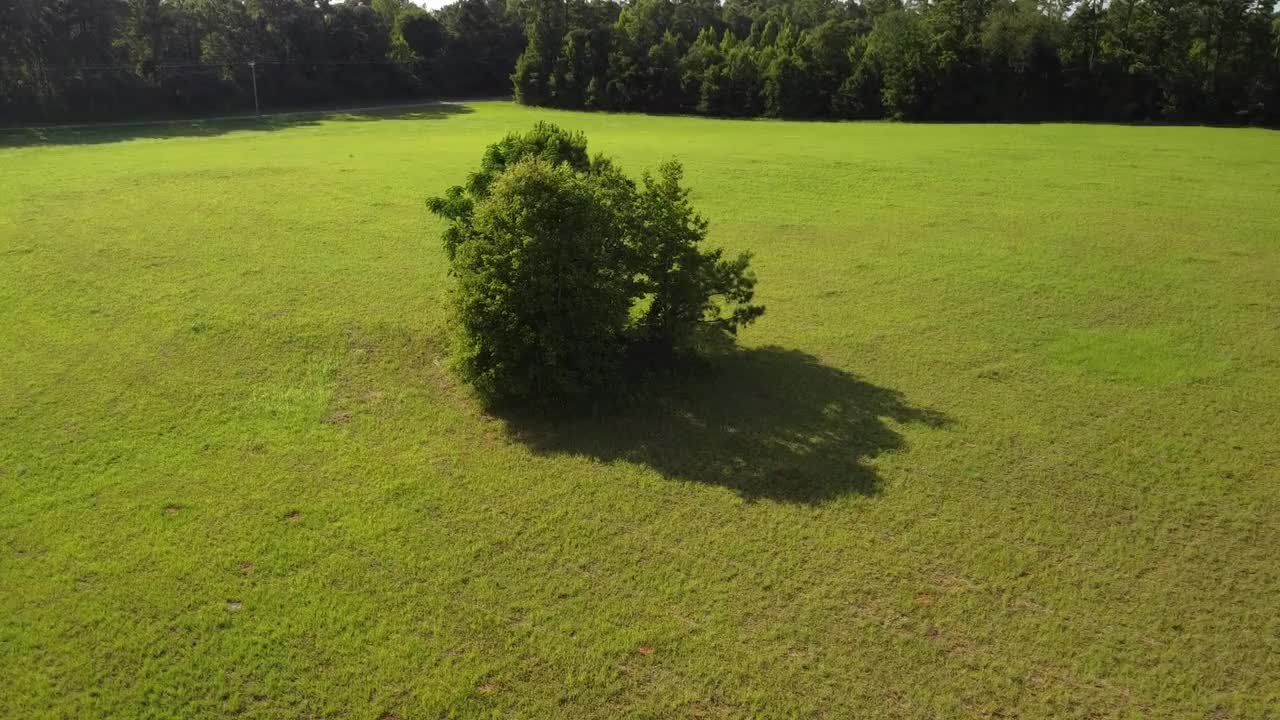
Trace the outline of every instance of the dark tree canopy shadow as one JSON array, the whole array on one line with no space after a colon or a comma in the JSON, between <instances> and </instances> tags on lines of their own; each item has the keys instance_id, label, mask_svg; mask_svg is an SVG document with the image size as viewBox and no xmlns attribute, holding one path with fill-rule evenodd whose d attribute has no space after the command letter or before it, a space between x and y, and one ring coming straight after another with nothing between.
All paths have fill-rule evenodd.
<instances>
[{"instance_id":1,"label":"dark tree canopy shadow","mask_svg":"<svg viewBox=\"0 0 1280 720\"><path fill-rule=\"evenodd\" d=\"M817 504L848 493L875 494L881 482L866 460L904 446L903 438L886 421L942 426L950 421L941 412L910 406L900 393L868 383L800 351L769 347L718 354L702 375L667 388L638 407L605 417L558 419L513 412L502 414L509 436L539 453L583 455L605 461L624 460L649 466L668 478L720 485L734 490L746 498Z\"/></svg>"},{"instance_id":2,"label":"dark tree canopy shadow","mask_svg":"<svg viewBox=\"0 0 1280 720\"><path fill-rule=\"evenodd\" d=\"M474 112L470 107L460 103L439 102L435 103L420 103L352 110L308 110L256 117L251 115L217 119L182 119L115 124L66 126L60 127L0 128L0 147L32 145L80 145L114 143L138 139L162 139L192 137L211 137L239 131L257 131L266 132L317 125L326 121L360 122L384 120L437 120Z\"/></svg>"}]
</instances>

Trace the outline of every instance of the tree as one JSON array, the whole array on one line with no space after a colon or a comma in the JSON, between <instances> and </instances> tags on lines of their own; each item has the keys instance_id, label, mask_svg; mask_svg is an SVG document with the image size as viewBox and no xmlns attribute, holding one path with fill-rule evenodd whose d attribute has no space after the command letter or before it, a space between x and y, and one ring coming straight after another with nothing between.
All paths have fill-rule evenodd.
<instances>
[{"instance_id":1,"label":"tree","mask_svg":"<svg viewBox=\"0 0 1280 720\"><path fill-rule=\"evenodd\" d=\"M1003 120L1036 119L1057 115L1057 89L1062 86L1057 33L1059 26L1052 18L1042 12L1034 0L1016 0L998 6L988 18L982 33L982 43L988 74L988 107L982 112L985 116Z\"/></svg>"},{"instance_id":2,"label":"tree","mask_svg":"<svg viewBox=\"0 0 1280 720\"><path fill-rule=\"evenodd\" d=\"M983 95L989 88L984 75L985 66L982 61L981 32L995 0L938 0L929 6L924 16L929 37L929 58L936 81L930 91L930 110L933 117L950 120L975 116L983 106Z\"/></svg>"},{"instance_id":3,"label":"tree","mask_svg":"<svg viewBox=\"0 0 1280 720\"><path fill-rule=\"evenodd\" d=\"M35 115L50 99L52 92L47 65L48 59L41 51L50 31L47 10L39 0L11 0L0 4L0 118L18 118L28 114Z\"/></svg>"},{"instance_id":4,"label":"tree","mask_svg":"<svg viewBox=\"0 0 1280 720\"><path fill-rule=\"evenodd\" d=\"M823 105L811 65L804 56L800 37L789 22L784 24L772 48L771 61L764 67L763 82L764 114L773 117L805 117L815 115Z\"/></svg>"},{"instance_id":5,"label":"tree","mask_svg":"<svg viewBox=\"0 0 1280 720\"><path fill-rule=\"evenodd\" d=\"M732 111L726 114L748 116L754 116L763 112L762 97L762 80L757 50L747 45L738 45L727 53L726 74L728 90Z\"/></svg>"},{"instance_id":6,"label":"tree","mask_svg":"<svg viewBox=\"0 0 1280 720\"><path fill-rule=\"evenodd\" d=\"M883 116L881 72L876 56L867 52L867 42L859 41L849 50L849 58L854 70L842 83L832 102L832 111L838 117L854 119L878 118Z\"/></svg>"},{"instance_id":7,"label":"tree","mask_svg":"<svg viewBox=\"0 0 1280 720\"><path fill-rule=\"evenodd\" d=\"M809 64L822 112L829 109L830 99L835 96L843 82L852 72L850 50L857 40L856 26L852 20L830 20L803 34L800 42L801 52Z\"/></svg>"},{"instance_id":8,"label":"tree","mask_svg":"<svg viewBox=\"0 0 1280 720\"><path fill-rule=\"evenodd\" d=\"M743 254L732 260L725 260L721 249L705 251L699 247L707 235L709 223L694 210L689 200L689 190L682 186L683 167L673 160L660 164L657 175L644 173L641 189L635 197L635 234L632 238L638 260L636 268L640 292L652 299L641 321L640 333L643 344L660 359L692 347L704 322L725 333L736 334L738 328L752 323L764 313L764 307L751 304L756 280L749 270L750 254Z\"/></svg>"},{"instance_id":9,"label":"tree","mask_svg":"<svg viewBox=\"0 0 1280 720\"><path fill-rule=\"evenodd\" d=\"M128 0L120 35L116 44L123 49L140 76L153 77L163 51L163 40L166 29L167 21L164 7L159 0Z\"/></svg>"},{"instance_id":10,"label":"tree","mask_svg":"<svg viewBox=\"0 0 1280 720\"><path fill-rule=\"evenodd\" d=\"M550 94L555 105L572 108L585 107L587 86L593 79L589 46L590 37L588 31L576 29L567 33L564 39L564 46L557 57L551 79Z\"/></svg>"},{"instance_id":11,"label":"tree","mask_svg":"<svg viewBox=\"0 0 1280 720\"><path fill-rule=\"evenodd\" d=\"M610 57L607 91L610 107L616 109L644 109L648 100L663 95L653 88L653 74L650 67L650 50L660 44L672 21L673 7L665 0L638 0L623 9L614 25L614 44ZM671 71L671 53L661 50L654 57L664 64L664 71Z\"/></svg>"},{"instance_id":12,"label":"tree","mask_svg":"<svg viewBox=\"0 0 1280 720\"><path fill-rule=\"evenodd\" d=\"M611 30L607 27L599 27L592 30L577 28L566 34L562 49L556 61L552 84L553 103L558 106L572 108L600 109L604 100L601 88L607 80Z\"/></svg>"},{"instance_id":13,"label":"tree","mask_svg":"<svg viewBox=\"0 0 1280 720\"><path fill-rule=\"evenodd\" d=\"M613 394L637 379L627 368L666 368L672 359L693 349L699 330L728 336L761 316L763 308L751 304L755 283L746 254L727 261L720 250L701 250L708 223L691 208L678 162L664 163L657 176L645 174L639 188L608 158L588 159L585 137L541 122L530 133L510 135L487 149L478 171L464 184L428 201L429 209L449 222L442 239L457 283L454 300L457 335L453 348L454 368L487 402L570 403Z\"/></svg>"},{"instance_id":14,"label":"tree","mask_svg":"<svg viewBox=\"0 0 1280 720\"><path fill-rule=\"evenodd\" d=\"M888 115L900 119L918 119L928 117L937 73L934 56L930 52L930 38L922 18L917 14L905 12L890 12L878 18L868 40L863 62L871 64L879 70L882 103Z\"/></svg>"},{"instance_id":15,"label":"tree","mask_svg":"<svg viewBox=\"0 0 1280 720\"><path fill-rule=\"evenodd\" d=\"M397 17L395 25L395 34L416 59L423 60L432 58L444 48L446 39L444 27L437 18L427 12L410 10L402 13Z\"/></svg>"},{"instance_id":16,"label":"tree","mask_svg":"<svg viewBox=\"0 0 1280 720\"><path fill-rule=\"evenodd\" d=\"M390 46L390 39L382 23L381 17L368 6L343 3L335 11L329 18L327 29L327 40L330 56L335 59L349 62L353 61L374 62L386 60Z\"/></svg>"},{"instance_id":17,"label":"tree","mask_svg":"<svg viewBox=\"0 0 1280 720\"><path fill-rule=\"evenodd\" d=\"M682 90L679 43L678 38L670 32L666 32L659 41L649 49L646 58L649 75L647 85L650 94L646 99L646 107L652 111L669 113L690 107L696 103L685 97Z\"/></svg>"},{"instance_id":18,"label":"tree","mask_svg":"<svg viewBox=\"0 0 1280 720\"><path fill-rule=\"evenodd\" d=\"M394 26L400 15L409 12L413 12L420 9L408 0L373 0L369 4L371 8L379 17L383 25L389 28Z\"/></svg>"},{"instance_id":19,"label":"tree","mask_svg":"<svg viewBox=\"0 0 1280 720\"><path fill-rule=\"evenodd\" d=\"M455 358L459 371L485 398L514 400L573 399L605 390L615 378L621 359L621 342L628 318L630 279L616 269L624 267L616 217L589 176L534 156L521 160L502 173L476 207L468 236L454 248L452 267L458 283L457 314L460 329Z\"/></svg>"},{"instance_id":20,"label":"tree","mask_svg":"<svg viewBox=\"0 0 1280 720\"><path fill-rule=\"evenodd\" d=\"M504 0L459 0L440 9L436 15L447 31L448 41L438 69L441 91L452 94L468 93L493 94L511 92L513 67L526 42L516 18L507 12Z\"/></svg>"},{"instance_id":21,"label":"tree","mask_svg":"<svg viewBox=\"0 0 1280 720\"><path fill-rule=\"evenodd\" d=\"M332 8L328 14L315 5L294 0L249 0L244 4L254 24L255 55L257 59L293 62L324 56L325 50L343 52L342 60L361 53L357 46L363 42L377 43L380 50L388 46L386 29L380 18L368 5L344 3ZM326 48L326 20L330 44ZM341 36L334 44L333 35Z\"/></svg>"},{"instance_id":22,"label":"tree","mask_svg":"<svg viewBox=\"0 0 1280 720\"><path fill-rule=\"evenodd\" d=\"M565 8L562 0L532 0L528 14L526 29L527 46L517 61L512 77L515 95L518 102L531 105L544 105L549 103L553 94L553 71L565 30L564 23Z\"/></svg>"},{"instance_id":23,"label":"tree","mask_svg":"<svg viewBox=\"0 0 1280 720\"><path fill-rule=\"evenodd\" d=\"M700 98L701 90L708 68L723 63L723 58L719 52L714 34L710 29L703 29L681 59L679 65L681 92L687 103L692 102L693 108L701 112L707 112L701 106Z\"/></svg>"}]
</instances>

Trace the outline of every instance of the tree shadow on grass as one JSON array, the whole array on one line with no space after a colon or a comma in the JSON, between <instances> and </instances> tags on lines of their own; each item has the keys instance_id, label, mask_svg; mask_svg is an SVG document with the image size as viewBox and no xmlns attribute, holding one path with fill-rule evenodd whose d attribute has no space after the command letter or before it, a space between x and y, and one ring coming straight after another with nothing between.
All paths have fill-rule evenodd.
<instances>
[{"instance_id":1,"label":"tree shadow on grass","mask_svg":"<svg viewBox=\"0 0 1280 720\"><path fill-rule=\"evenodd\" d=\"M472 108L462 104L439 102L348 110L312 110L260 116L246 115L226 118L150 121L122 124L84 125L54 127L0 128L0 147L51 145L81 145L104 144L141 139L161 139L218 136L232 132L255 131L266 132L313 126L332 121L353 122L388 120L437 120L474 112Z\"/></svg>"},{"instance_id":2,"label":"tree shadow on grass","mask_svg":"<svg viewBox=\"0 0 1280 720\"><path fill-rule=\"evenodd\" d=\"M625 413L605 417L558 419L521 413L502 414L509 436L539 453L580 455L608 462L620 460L649 466L667 478L720 485L734 490L746 499L818 504L849 493L869 495L880 491L880 479L867 461L881 453L905 447L903 438L889 423L921 423L937 428L950 422L942 412L911 406L898 392L871 384L802 352L773 347L718 354L703 375L671 387Z\"/></svg>"}]
</instances>

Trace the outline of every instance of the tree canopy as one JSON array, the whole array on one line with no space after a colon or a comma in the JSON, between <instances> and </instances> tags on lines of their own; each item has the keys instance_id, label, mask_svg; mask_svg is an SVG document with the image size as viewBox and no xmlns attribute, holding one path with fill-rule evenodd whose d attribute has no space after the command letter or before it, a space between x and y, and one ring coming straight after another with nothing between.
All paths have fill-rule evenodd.
<instances>
[{"instance_id":1,"label":"tree canopy","mask_svg":"<svg viewBox=\"0 0 1280 720\"><path fill-rule=\"evenodd\" d=\"M702 248L709 225L691 206L679 163L670 160L635 184L607 157L588 158L585 136L542 122L525 134L512 134L487 149L476 172L442 196L429 199L430 210L450 222L442 237L457 284L454 301L457 335L454 345L454 366L486 401L552 404L616 396L646 376L670 369L676 360L693 352L704 338L730 336L762 315L764 308L753 304L755 281L746 254L727 260L721 250Z\"/></svg>"},{"instance_id":2,"label":"tree canopy","mask_svg":"<svg viewBox=\"0 0 1280 720\"><path fill-rule=\"evenodd\" d=\"M640 0L605 7L615 12L583 11L601 5L587 0L528 0L527 44L514 77L516 95L522 102L560 107L741 116L868 118L1007 121L1044 119L1274 124L1280 120L1280 26L1272 0L935 0L930 2L809 0Z\"/></svg>"},{"instance_id":3,"label":"tree canopy","mask_svg":"<svg viewBox=\"0 0 1280 720\"><path fill-rule=\"evenodd\" d=\"M253 71L266 108L291 108L308 104L404 98L426 95L501 95L510 91L510 71L524 44L519 19L502 0L460 0L431 13L406 0L20 0L0 0L0 124L70 119L107 119L148 114L195 114L253 109Z\"/></svg>"},{"instance_id":4,"label":"tree canopy","mask_svg":"<svg viewBox=\"0 0 1280 720\"><path fill-rule=\"evenodd\" d=\"M1280 125L1280 23L1273 0L673 0L463 0L429 12L408 0L5 0L0 3L0 124L67 119L103 119L150 114L195 114L251 109L254 77L266 108L426 96L514 95L522 103L568 108L750 116L1002 121L1054 120Z\"/></svg>"}]
</instances>

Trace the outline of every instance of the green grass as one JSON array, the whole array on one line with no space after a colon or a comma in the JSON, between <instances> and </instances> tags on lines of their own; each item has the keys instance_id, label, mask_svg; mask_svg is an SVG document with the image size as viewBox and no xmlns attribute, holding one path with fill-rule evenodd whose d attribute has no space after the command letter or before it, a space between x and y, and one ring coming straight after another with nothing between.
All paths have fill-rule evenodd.
<instances>
[{"instance_id":1,"label":"green grass","mask_svg":"<svg viewBox=\"0 0 1280 720\"><path fill-rule=\"evenodd\" d=\"M1280 706L1280 134L1254 130L1047 125L809 124L552 113L487 103L372 116L9 135L0 155L0 717L418 717L494 715L532 717L1270 717ZM463 178L488 142L543 117L587 132L593 149L615 156L631 174L677 155L719 245L754 250L766 315L716 369L620 416L564 423L487 417L441 367L447 270L424 198Z\"/></svg>"}]
</instances>

